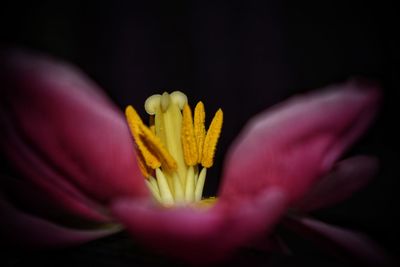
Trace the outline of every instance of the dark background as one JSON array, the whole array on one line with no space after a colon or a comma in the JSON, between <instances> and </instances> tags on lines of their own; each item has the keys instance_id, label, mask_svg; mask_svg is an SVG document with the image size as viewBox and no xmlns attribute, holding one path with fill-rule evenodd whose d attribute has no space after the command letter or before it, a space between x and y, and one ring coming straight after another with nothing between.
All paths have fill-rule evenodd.
<instances>
[{"instance_id":1,"label":"dark background","mask_svg":"<svg viewBox=\"0 0 400 267\"><path fill-rule=\"evenodd\" d=\"M203 100L209 115L221 107L225 114L223 133L218 149L215 168L210 172L206 190L211 195L216 193L224 155L229 145L249 118L260 111L294 94L317 88L355 76L362 76L378 81L382 86L384 93L384 104L377 121L360 141L347 154L367 153L378 156L381 161L381 172L370 185L347 201L332 208L317 212L315 216L325 221L365 232L394 255L400 252L398 244L400 222L398 212L400 182L398 152L396 141L399 135L394 128L398 123L399 105L398 78L394 70L394 44L391 38L398 33L392 31L394 12L389 2L339 1L217 1L99 1L87 2L69 1L2 2L0 9L0 45L27 48L56 56L77 65L102 87L122 110L128 103L140 108L147 96L165 91L180 90L185 92L192 102ZM124 233L85 245L63 251L27 254L15 252L3 259L10 266L23 266L33 263L51 266L57 263L62 265L97 266L171 265L176 263L158 257L138 247ZM311 245L286 234L294 254L290 259L278 257L271 259L261 252L247 251L235 261L244 264L250 261L281 266L324 264L328 266L341 266L342 262L320 252Z\"/></svg>"}]
</instances>

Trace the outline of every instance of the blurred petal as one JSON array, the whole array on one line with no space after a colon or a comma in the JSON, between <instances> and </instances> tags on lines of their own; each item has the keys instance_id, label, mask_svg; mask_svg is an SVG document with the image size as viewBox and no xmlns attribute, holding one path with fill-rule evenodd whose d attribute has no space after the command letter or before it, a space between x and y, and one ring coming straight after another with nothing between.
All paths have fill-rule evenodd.
<instances>
[{"instance_id":1,"label":"blurred petal","mask_svg":"<svg viewBox=\"0 0 400 267\"><path fill-rule=\"evenodd\" d=\"M65 224L69 226L76 226L89 224L97 222L110 222L112 220L105 208L88 198L72 187L65 185L61 187L55 187L52 183L45 180L43 184L37 185L28 180L12 177L4 175L0 175L0 187L11 203L16 204L24 210L35 216L45 218L57 223ZM49 201L55 199L58 201Z\"/></svg>"},{"instance_id":2,"label":"blurred petal","mask_svg":"<svg viewBox=\"0 0 400 267\"><path fill-rule=\"evenodd\" d=\"M392 266L392 261L378 245L362 234L354 232L327 224L310 218L293 216L285 218L284 225L306 238L316 243L321 248L323 248L336 255L345 257L348 259L371 266Z\"/></svg>"},{"instance_id":3,"label":"blurred petal","mask_svg":"<svg viewBox=\"0 0 400 267\"><path fill-rule=\"evenodd\" d=\"M378 161L375 157L361 156L357 156L338 162L330 172L313 186L300 201L296 203L292 207L300 211L306 212L314 210L334 204L343 201L368 183L373 178L377 171L378 167Z\"/></svg>"},{"instance_id":4,"label":"blurred petal","mask_svg":"<svg viewBox=\"0 0 400 267\"><path fill-rule=\"evenodd\" d=\"M21 52L7 51L2 56L1 82L2 86L0 90L1 97L0 122L3 130L0 142L0 147L11 161L12 166L20 172L21 176L42 188L50 191L49 195L57 196L61 190L70 195L79 192L96 200L107 203L110 198L117 196L142 196L148 193L137 167L131 138L123 116L107 99L94 84L89 81L79 70L50 58L36 56Z\"/></svg>"},{"instance_id":5,"label":"blurred petal","mask_svg":"<svg viewBox=\"0 0 400 267\"><path fill-rule=\"evenodd\" d=\"M278 253L287 255L291 255L292 253L290 249L283 239L277 234L269 234L265 236L264 236L255 242L251 243L249 247L269 253Z\"/></svg>"},{"instance_id":6,"label":"blurred petal","mask_svg":"<svg viewBox=\"0 0 400 267\"><path fill-rule=\"evenodd\" d=\"M272 188L252 199L241 202L231 203L219 202L213 207L207 210L187 208L173 208L169 209L157 207L151 204L145 205L136 201L127 199L114 202L112 209L114 214L126 227L135 239L162 253L193 263L204 263L218 261L227 257L238 248L247 244L261 234L270 231L284 211L286 206L286 196L276 188Z\"/></svg>"},{"instance_id":7,"label":"blurred petal","mask_svg":"<svg viewBox=\"0 0 400 267\"><path fill-rule=\"evenodd\" d=\"M118 225L109 225L106 227L89 230L83 230L68 228L55 224L50 221L45 220L23 212L15 208L0 195L0 246L7 247L16 247L21 248L34 247L38 249L49 247L62 247L70 245L76 245L114 233L121 229Z\"/></svg>"},{"instance_id":8,"label":"blurred petal","mask_svg":"<svg viewBox=\"0 0 400 267\"><path fill-rule=\"evenodd\" d=\"M325 174L344 150L365 130L375 116L380 96L376 86L368 83L353 81L331 87L326 90L309 94L289 100L261 114L251 121L236 141L231 148L225 165L221 196L251 195L270 186L281 186L290 193L292 201L297 199L304 194L315 179Z\"/></svg>"}]
</instances>

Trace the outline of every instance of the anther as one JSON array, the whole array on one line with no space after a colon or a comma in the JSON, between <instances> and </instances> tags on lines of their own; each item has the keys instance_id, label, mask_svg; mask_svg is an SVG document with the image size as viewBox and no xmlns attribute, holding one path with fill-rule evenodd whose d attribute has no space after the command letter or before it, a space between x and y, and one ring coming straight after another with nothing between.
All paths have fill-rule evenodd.
<instances>
[{"instance_id":1,"label":"anther","mask_svg":"<svg viewBox=\"0 0 400 267\"><path fill-rule=\"evenodd\" d=\"M203 148L205 136L206 136L205 123L205 111L203 103L201 102L202 101L198 102L195 108L194 115L194 133L196 140L197 147L198 153L198 162L196 163L200 163L202 159Z\"/></svg>"},{"instance_id":2,"label":"anther","mask_svg":"<svg viewBox=\"0 0 400 267\"><path fill-rule=\"evenodd\" d=\"M184 109L183 107L182 122L182 128L181 132L182 145L185 162L188 166L194 166L198 161L198 151L195 137L193 128L193 124L191 111L189 105L185 104Z\"/></svg>"},{"instance_id":3,"label":"anther","mask_svg":"<svg viewBox=\"0 0 400 267\"><path fill-rule=\"evenodd\" d=\"M139 150L143 158L146 165L153 169L159 168L162 165L167 171L171 171L176 169L176 162L166 149L159 138L146 126L144 125L139 116L132 106L128 106L126 109L126 115L130 129Z\"/></svg>"},{"instance_id":4,"label":"anther","mask_svg":"<svg viewBox=\"0 0 400 267\"><path fill-rule=\"evenodd\" d=\"M203 167L210 168L213 164L213 160L215 152L218 139L220 135L221 130L223 121L223 113L221 109L219 109L216 113L211 123L204 141L203 152L201 163Z\"/></svg>"},{"instance_id":5,"label":"anther","mask_svg":"<svg viewBox=\"0 0 400 267\"><path fill-rule=\"evenodd\" d=\"M126 109L126 115L130 130L133 137L137 145L137 147L143 157L145 164L153 169L155 169L161 166L161 162L158 160L157 156L152 153L149 149L144 142L142 138L142 127L143 123L140 118L139 116L132 106L128 106Z\"/></svg>"}]
</instances>

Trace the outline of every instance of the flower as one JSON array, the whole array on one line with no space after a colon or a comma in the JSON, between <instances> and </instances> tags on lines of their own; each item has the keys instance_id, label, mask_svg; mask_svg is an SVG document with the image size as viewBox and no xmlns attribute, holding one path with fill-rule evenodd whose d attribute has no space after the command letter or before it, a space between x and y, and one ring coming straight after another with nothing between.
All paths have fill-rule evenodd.
<instances>
[{"instance_id":1,"label":"flower","mask_svg":"<svg viewBox=\"0 0 400 267\"><path fill-rule=\"evenodd\" d=\"M58 246L76 244L116 232L122 224L135 239L153 249L171 256L191 262L211 262L225 259L237 249L262 237L269 241L268 236L288 210L309 211L344 199L365 183L373 174L376 162L369 157L361 156L336 163L341 154L362 134L375 116L379 100L379 91L374 84L351 81L291 99L262 113L250 121L231 147L225 162L221 188L216 203L206 208L183 204L170 207L175 202L161 201L168 206L157 204L146 186L142 173L149 178L154 168L158 174L175 166L167 164L170 152L164 153L151 134L143 134L148 131L132 107L126 110L139 153L137 158L127 124L123 115L87 77L74 67L44 56L37 56L22 52L5 52L1 57L1 150L7 166L2 170L0 208L1 219L0 230L6 241L19 246ZM356 234L321 224L293 213L284 220L286 225L302 233L313 231L332 243L341 244L359 255L377 255L369 242L365 242ZM218 135L222 124L222 112L217 112L215 127L211 126ZM144 150L149 144L154 160L166 161L153 166ZM162 101L158 95L146 106L151 114L152 102ZM342 240L349 238L358 246L354 248ZM184 100L179 107L189 112ZM192 116L184 116L191 126ZM215 148L218 137L210 141ZM184 97L177 92L178 103ZM189 149L193 148L193 142L188 141ZM139 147L141 141L145 142L144 148ZM335 240L330 234L336 230ZM199 200L198 196L189 202Z\"/></svg>"}]
</instances>

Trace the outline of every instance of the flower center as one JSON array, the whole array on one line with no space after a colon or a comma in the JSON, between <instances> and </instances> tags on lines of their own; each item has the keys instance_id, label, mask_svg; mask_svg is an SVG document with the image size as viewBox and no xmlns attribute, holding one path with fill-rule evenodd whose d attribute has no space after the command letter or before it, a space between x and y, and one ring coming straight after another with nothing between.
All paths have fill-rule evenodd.
<instances>
[{"instance_id":1,"label":"flower center","mask_svg":"<svg viewBox=\"0 0 400 267\"><path fill-rule=\"evenodd\" d=\"M165 92L161 95L157 94L150 96L145 102L145 110L150 116L150 122L149 127L143 123L135 109L131 105L126 108L126 115L130 130L136 144L138 163L147 185L154 198L160 203L166 206L181 204L199 203L202 198L207 169L212 166L217 143L221 131L223 119L223 113L221 109L216 112L207 132L205 128L205 110L202 102L198 102L195 108L193 117L186 95L178 91L170 93Z\"/></svg>"}]
</instances>

